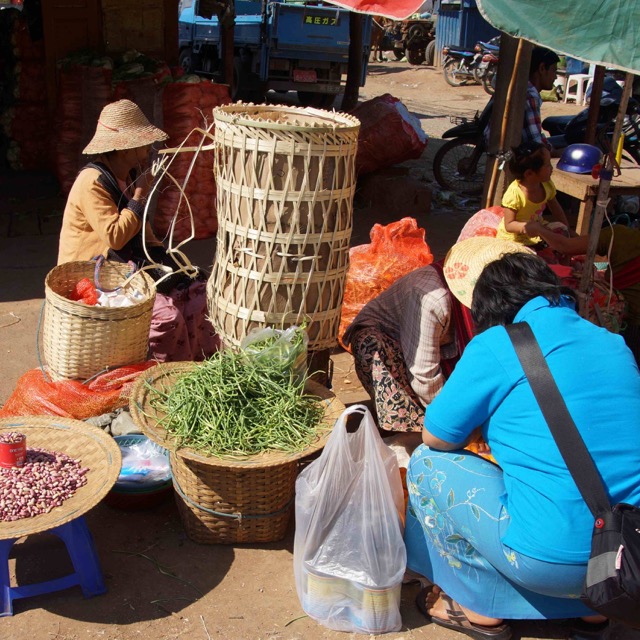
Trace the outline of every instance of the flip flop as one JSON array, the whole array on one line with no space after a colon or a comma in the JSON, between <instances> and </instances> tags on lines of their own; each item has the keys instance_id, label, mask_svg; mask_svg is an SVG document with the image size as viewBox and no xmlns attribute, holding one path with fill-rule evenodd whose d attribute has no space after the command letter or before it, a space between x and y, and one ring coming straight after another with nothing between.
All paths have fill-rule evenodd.
<instances>
[{"instance_id":1,"label":"flip flop","mask_svg":"<svg viewBox=\"0 0 640 640\"><path fill-rule=\"evenodd\" d=\"M430 614L426 607L426 597L434 587L430 586L421 590L416 598L416 605L423 615L429 620L437 625L463 633L477 640L510 640L512 633L511 627L506 623L502 623L498 625L488 626L477 624L470 621L461 609L459 604L453 600L442 591L439 596L446 602L448 619L439 618Z\"/></svg>"}]
</instances>

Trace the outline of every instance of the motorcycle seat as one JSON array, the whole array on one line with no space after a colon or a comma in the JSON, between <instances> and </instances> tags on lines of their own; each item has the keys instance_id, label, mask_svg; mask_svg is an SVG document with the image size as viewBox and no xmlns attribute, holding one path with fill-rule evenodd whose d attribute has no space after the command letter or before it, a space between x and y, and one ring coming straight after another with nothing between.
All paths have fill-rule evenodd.
<instances>
[{"instance_id":1,"label":"motorcycle seat","mask_svg":"<svg viewBox=\"0 0 640 640\"><path fill-rule=\"evenodd\" d=\"M465 57L474 57L474 52L473 52L461 47L450 45L447 47L450 53L454 53L458 55L461 55Z\"/></svg>"},{"instance_id":2,"label":"motorcycle seat","mask_svg":"<svg viewBox=\"0 0 640 640\"><path fill-rule=\"evenodd\" d=\"M479 41L478 43L482 48L488 52L499 52L500 46L501 45L494 45L490 43Z\"/></svg>"}]
</instances>

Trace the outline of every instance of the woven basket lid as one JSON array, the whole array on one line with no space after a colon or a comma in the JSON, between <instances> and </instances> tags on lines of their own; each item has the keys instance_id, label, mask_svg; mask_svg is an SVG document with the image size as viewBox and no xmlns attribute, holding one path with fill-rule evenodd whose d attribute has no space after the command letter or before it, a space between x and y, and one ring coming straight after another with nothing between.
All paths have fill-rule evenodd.
<instances>
[{"instance_id":1,"label":"woven basket lid","mask_svg":"<svg viewBox=\"0 0 640 640\"><path fill-rule=\"evenodd\" d=\"M302 132L315 131L319 133L326 131L357 131L360 126L360 120L352 115L340 112L322 110L306 107L306 108L281 105L257 105L239 102L233 104L220 106L213 109L214 121L252 128Z\"/></svg>"},{"instance_id":2,"label":"woven basket lid","mask_svg":"<svg viewBox=\"0 0 640 640\"><path fill-rule=\"evenodd\" d=\"M163 363L140 374L136 380L130 394L130 413L137 426L153 441L184 459L211 466L224 467L234 466L251 468L275 466L297 461L322 449L325 445L336 421L345 408L332 392L322 385L308 380L304 391L321 399L324 404L325 412L322 425L318 429L317 438L310 446L299 452L289 453L273 451L247 456L208 456L186 447L179 447L175 438L164 429L159 423L165 415L150 405L153 394L152 388L167 392L179 377L199 365L193 362Z\"/></svg>"},{"instance_id":3,"label":"woven basket lid","mask_svg":"<svg viewBox=\"0 0 640 640\"><path fill-rule=\"evenodd\" d=\"M49 451L63 453L79 461L81 465L90 469L86 475L87 483L78 489L72 497L48 513L11 522L0 522L0 540L19 538L60 526L81 516L99 502L111 489L118 477L121 467L121 455L119 447L110 435L98 428L81 421L57 417L40 417L26 416L0 419L0 433L18 431L26 436L27 448L41 448Z\"/></svg>"}]
</instances>

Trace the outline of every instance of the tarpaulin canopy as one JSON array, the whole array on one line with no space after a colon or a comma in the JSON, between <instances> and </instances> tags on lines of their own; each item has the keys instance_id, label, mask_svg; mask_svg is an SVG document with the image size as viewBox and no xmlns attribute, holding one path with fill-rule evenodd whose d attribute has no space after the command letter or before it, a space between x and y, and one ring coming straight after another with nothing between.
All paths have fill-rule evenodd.
<instances>
[{"instance_id":1,"label":"tarpaulin canopy","mask_svg":"<svg viewBox=\"0 0 640 640\"><path fill-rule=\"evenodd\" d=\"M396 20L403 20L416 13L425 0L325 0L330 4L339 6L356 12L370 14L378 15Z\"/></svg>"},{"instance_id":2,"label":"tarpaulin canopy","mask_svg":"<svg viewBox=\"0 0 640 640\"><path fill-rule=\"evenodd\" d=\"M635 0L519 0L477 0L477 5L484 18L496 28L518 38L522 38L555 51L587 62L618 69L640 75L640 3Z\"/></svg>"}]
</instances>

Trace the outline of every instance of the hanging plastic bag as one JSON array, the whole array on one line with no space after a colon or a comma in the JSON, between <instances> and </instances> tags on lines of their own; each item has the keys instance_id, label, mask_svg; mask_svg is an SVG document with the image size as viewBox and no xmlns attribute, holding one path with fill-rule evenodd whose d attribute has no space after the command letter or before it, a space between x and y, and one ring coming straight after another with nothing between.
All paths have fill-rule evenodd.
<instances>
[{"instance_id":1,"label":"hanging plastic bag","mask_svg":"<svg viewBox=\"0 0 640 640\"><path fill-rule=\"evenodd\" d=\"M383 633L401 630L400 593L406 565L406 551L403 539L404 500L396 456L384 443L367 408L362 405L355 405L345 410L336 423L321 456L303 470L296 481L294 561L294 571L298 595L305 612L323 625L334 630L363 633ZM364 416L356 433L346 433L347 416L357 412Z\"/></svg>"}]
</instances>

